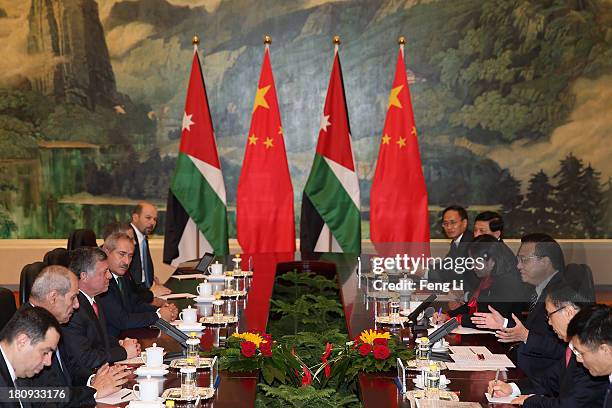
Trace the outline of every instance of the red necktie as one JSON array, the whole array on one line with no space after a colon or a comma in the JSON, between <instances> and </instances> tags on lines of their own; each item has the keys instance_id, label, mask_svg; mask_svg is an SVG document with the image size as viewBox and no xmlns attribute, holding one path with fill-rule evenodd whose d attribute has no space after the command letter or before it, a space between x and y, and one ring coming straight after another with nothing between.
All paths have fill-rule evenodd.
<instances>
[{"instance_id":1,"label":"red necktie","mask_svg":"<svg viewBox=\"0 0 612 408\"><path fill-rule=\"evenodd\" d=\"M571 359L572 351L569 346L568 348L567 346L566 353L566 367L570 366L569 365L570 359Z\"/></svg>"},{"instance_id":2,"label":"red necktie","mask_svg":"<svg viewBox=\"0 0 612 408\"><path fill-rule=\"evenodd\" d=\"M96 315L96 317L100 318L99 317L99 312L97 303L94 300L92 303L92 307Z\"/></svg>"}]
</instances>

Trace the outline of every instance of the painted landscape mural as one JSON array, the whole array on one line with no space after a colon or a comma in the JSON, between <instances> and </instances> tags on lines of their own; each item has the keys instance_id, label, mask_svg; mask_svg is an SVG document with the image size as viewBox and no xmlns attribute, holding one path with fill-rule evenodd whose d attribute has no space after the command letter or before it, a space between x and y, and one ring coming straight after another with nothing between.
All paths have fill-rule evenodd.
<instances>
[{"instance_id":1,"label":"painted landscape mural","mask_svg":"<svg viewBox=\"0 0 612 408\"><path fill-rule=\"evenodd\" d=\"M549 232L560 238L604 238L612 235L612 1L606 0L192 0L0 0L0 236L6 238L66 237L73 228L90 227L100 234L103 225L114 220L127 220L131 207L140 199L152 200L163 210L176 158L194 34L200 35L203 67L228 195L231 236L235 236L235 195L263 51L262 36L272 35L271 53L297 207L311 165L332 61L332 35L342 36L340 49L355 155L360 179L364 236L368 237L369 195L397 52L397 39L401 34L407 38L406 55L423 166L429 194L432 236L440 236L439 211L450 203L468 206L471 216L487 208L501 212L507 220L507 236L519 236L524 230ZM157 233L163 234L163 211Z\"/></svg>"}]
</instances>

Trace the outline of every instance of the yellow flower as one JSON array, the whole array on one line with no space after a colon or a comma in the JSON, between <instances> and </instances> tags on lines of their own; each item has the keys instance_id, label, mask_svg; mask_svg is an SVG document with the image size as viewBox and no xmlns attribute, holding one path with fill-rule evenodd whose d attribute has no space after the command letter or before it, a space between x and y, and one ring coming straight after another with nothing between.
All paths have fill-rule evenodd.
<instances>
[{"instance_id":1,"label":"yellow flower","mask_svg":"<svg viewBox=\"0 0 612 408\"><path fill-rule=\"evenodd\" d=\"M386 339L390 339L390 333L388 332L381 333L370 329L370 330L363 330L359 338L364 343L370 344L372 345L375 339L380 338Z\"/></svg>"},{"instance_id":2,"label":"yellow flower","mask_svg":"<svg viewBox=\"0 0 612 408\"><path fill-rule=\"evenodd\" d=\"M256 347L259 348L259 346L264 340L259 334L248 332L245 332L241 333L233 333L232 336L235 337L242 339L246 341L250 341L255 344Z\"/></svg>"}]
</instances>

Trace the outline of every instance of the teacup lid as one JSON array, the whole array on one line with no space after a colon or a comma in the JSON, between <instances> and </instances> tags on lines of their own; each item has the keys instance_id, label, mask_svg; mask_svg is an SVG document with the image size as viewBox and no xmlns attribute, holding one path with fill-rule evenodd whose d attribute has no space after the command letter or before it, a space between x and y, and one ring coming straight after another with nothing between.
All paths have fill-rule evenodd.
<instances>
[{"instance_id":1,"label":"teacup lid","mask_svg":"<svg viewBox=\"0 0 612 408\"><path fill-rule=\"evenodd\" d=\"M163 349L163 347L158 347L156 343L153 343L152 346L146 348L146 350L151 349Z\"/></svg>"},{"instance_id":2,"label":"teacup lid","mask_svg":"<svg viewBox=\"0 0 612 408\"><path fill-rule=\"evenodd\" d=\"M197 338L190 338L186 340L186 344L189 345L198 345L200 344L200 340Z\"/></svg>"}]
</instances>

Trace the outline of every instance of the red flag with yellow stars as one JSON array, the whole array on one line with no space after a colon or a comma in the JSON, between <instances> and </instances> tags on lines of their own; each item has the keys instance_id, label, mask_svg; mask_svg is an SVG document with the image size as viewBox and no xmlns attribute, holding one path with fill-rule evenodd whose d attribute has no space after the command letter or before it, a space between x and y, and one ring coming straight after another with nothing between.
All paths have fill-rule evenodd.
<instances>
[{"instance_id":1,"label":"red flag with yellow stars","mask_svg":"<svg viewBox=\"0 0 612 408\"><path fill-rule=\"evenodd\" d=\"M237 211L236 220L238 241L243 251L250 253L279 252L295 252L294 210L293 191L287 161L279 108L270 59L268 45L266 45L261 73L253 107L251 123L246 145L244 158L237 190Z\"/></svg>"},{"instance_id":2,"label":"red flag with yellow stars","mask_svg":"<svg viewBox=\"0 0 612 408\"><path fill-rule=\"evenodd\" d=\"M388 102L388 108L379 150L379 154L371 191L370 214L370 235L373 243L405 244L410 243L429 243L428 199L418 146L417 134L404 60L403 45L401 45L397 61L395 76ZM416 246L422 249L426 246Z\"/></svg>"}]
</instances>

